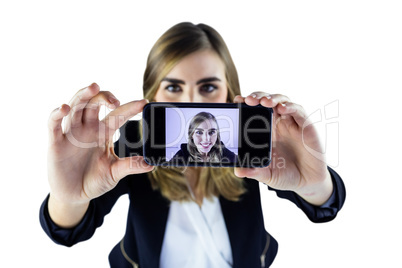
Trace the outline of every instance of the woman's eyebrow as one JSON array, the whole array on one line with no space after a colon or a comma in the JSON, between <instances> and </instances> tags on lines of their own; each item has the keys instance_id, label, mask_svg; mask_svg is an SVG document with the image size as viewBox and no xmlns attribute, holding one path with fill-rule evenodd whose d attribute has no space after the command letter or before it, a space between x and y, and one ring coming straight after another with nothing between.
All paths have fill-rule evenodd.
<instances>
[{"instance_id":1,"label":"woman's eyebrow","mask_svg":"<svg viewBox=\"0 0 402 268\"><path fill-rule=\"evenodd\" d=\"M203 83L214 82L216 81L221 82L221 79L220 79L216 77L207 77L209 78L204 78L197 81L196 84L198 85ZM165 77L161 80L164 81L176 84L185 84L185 81L178 79Z\"/></svg>"},{"instance_id":2,"label":"woman's eyebrow","mask_svg":"<svg viewBox=\"0 0 402 268\"><path fill-rule=\"evenodd\" d=\"M200 128L194 128L197 130L203 130L201 131L210 130L208 131L213 130L218 130L215 128L206 129Z\"/></svg>"},{"instance_id":3,"label":"woman's eyebrow","mask_svg":"<svg viewBox=\"0 0 402 268\"><path fill-rule=\"evenodd\" d=\"M211 82L218 81L220 82L221 80L219 78L215 77L207 77L209 78L204 78L199 80L199 81L196 82L197 85L202 83L206 83Z\"/></svg>"},{"instance_id":4,"label":"woman's eyebrow","mask_svg":"<svg viewBox=\"0 0 402 268\"><path fill-rule=\"evenodd\" d=\"M176 84L184 84L186 83L182 80L172 78L168 78L166 77L161 80L164 81Z\"/></svg>"}]
</instances>

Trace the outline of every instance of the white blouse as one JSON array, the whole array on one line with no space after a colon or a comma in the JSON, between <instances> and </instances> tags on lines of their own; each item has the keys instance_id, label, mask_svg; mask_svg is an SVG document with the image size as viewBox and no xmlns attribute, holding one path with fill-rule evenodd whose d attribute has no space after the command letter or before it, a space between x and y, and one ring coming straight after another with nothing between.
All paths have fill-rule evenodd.
<instances>
[{"instance_id":1,"label":"white blouse","mask_svg":"<svg viewBox=\"0 0 402 268\"><path fill-rule=\"evenodd\" d=\"M179 267L183 268L190 267L214 267L218 268L231 267L233 262L231 248L229 238L218 197L213 197L212 201L204 198L201 208L194 202L184 202L172 201L170 207L162 248L160 259L160 267L164 268Z\"/></svg>"}]
</instances>

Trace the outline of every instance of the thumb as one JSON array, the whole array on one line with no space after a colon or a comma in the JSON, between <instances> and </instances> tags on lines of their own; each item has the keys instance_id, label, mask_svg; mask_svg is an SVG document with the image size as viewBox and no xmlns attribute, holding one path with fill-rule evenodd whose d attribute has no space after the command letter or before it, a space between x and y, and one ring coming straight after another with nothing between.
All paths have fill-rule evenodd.
<instances>
[{"instance_id":1,"label":"thumb","mask_svg":"<svg viewBox=\"0 0 402 268\"><path fill-rule=\"evenodd\" d=\"M120 181L120 180L128 175L144 173L152 171L155 167L150 165L145 162L142 156L131 156L133 157L120 158L118 159L112 164L111 169L112 175L115 181Z\"/></svg>"},{"instance_id":2,"label":"thumb","mask_svg":"<svg viewBox=\"0 0 402 268\"><path fill-rule=\"evenodd\" d=\"M245 177L252 178L252 175L254 175L256 169L254 168L245 168L235 167L234 170L234 174L238 177Z\"/></svg>"},{"instance_id":3,"label":"thumb","mask_svg":"<svg viewBox=\"0 0 402 268\"><path fill-rule=\"evenodd\" d=\"M261 182L266 183L267 178L270 178L271 174L269 168L270 167L258 168L243 168L235 167L234 172L234 174L238 177L245 177L254 179Z\"/></svg>"}]
</instances>

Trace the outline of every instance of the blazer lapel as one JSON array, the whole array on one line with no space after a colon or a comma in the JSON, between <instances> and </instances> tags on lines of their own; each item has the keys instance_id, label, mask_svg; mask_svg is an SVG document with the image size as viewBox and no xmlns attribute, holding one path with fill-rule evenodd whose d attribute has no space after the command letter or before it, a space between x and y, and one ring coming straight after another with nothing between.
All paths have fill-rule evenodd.
<instances>
[{"instance_id":1,"label":"blazer lapel","mask_svg":"<svg viewBox=\"0 0 402 268\"><path fill-rule=\"evenodd\" d=\"M260 227L259 221L263 220L257 215L261 215L261 208L258 182L251 179L244 178L247 192L240 197L240 201L235 202L227 200L222 197L220 197L221 208L225 221L232 249L233 263L233 268L242 267L254 267L253 259L258 248L255 248L259 241L252 241L257 239L255 235L259 225Z\"/></svg>"},{"instance_id":2,"label":"blazer lapel","mask_svg":"<svg viewBox=\"0 0 402 268\"><path fill-rule=\"evenodd\" d=\"M225 221L229 237L232 250L233 262L233 268L240 267L241 261L241 254L240 250L242 249L242 242L241 231L241 227L239 215L242 215L235 209L239 209L238 208L235 203L235 202L227 200L220 196L220 202L222 211Z\"/></svg>"}]
</instances>

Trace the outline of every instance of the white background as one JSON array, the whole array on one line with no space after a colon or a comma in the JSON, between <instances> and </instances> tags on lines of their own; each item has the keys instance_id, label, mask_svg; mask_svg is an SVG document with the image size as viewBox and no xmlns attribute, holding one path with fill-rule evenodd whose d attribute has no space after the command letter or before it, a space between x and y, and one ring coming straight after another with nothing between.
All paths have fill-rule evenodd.
<instances>
[{"instance_id":1,"label":"white background","mask_svg":"<svg viewBox=\"0 0 402 268\"><path fill-rule=\"evenodd\" d=\"M402 10L400 1L343 1L248 1L208 1L0 1L0 36L1 140L2 144L0 241L2 250L0 260L0 267L108 267L107 255L124 234L128 200L123 196L91 240L70 248L54 245L41 229L38 218L39 207L49 190L46 173L47 123L49 113L58 106L69 101L75 92L93 82L97 82L103 90L111 90L123 103L142 97L142 77L148 52L158 37L171 26L181 21L204 22L218 30L226 41L238 69L243 96L257 90L287 95L311 114L333 102L340 104L325 132L325 122L316 123L322 129L323 141L327 135L327 155L347 185L347 199L343 209L334 221L326 224L313 224L290 202L277 198L273 192L263 191L264 212L267 230L281 243L274 267L401 267L400 243L401 239L401 177L400 166L401 138L399 98L402 90Z\"/></svg>"}]
</instances>

